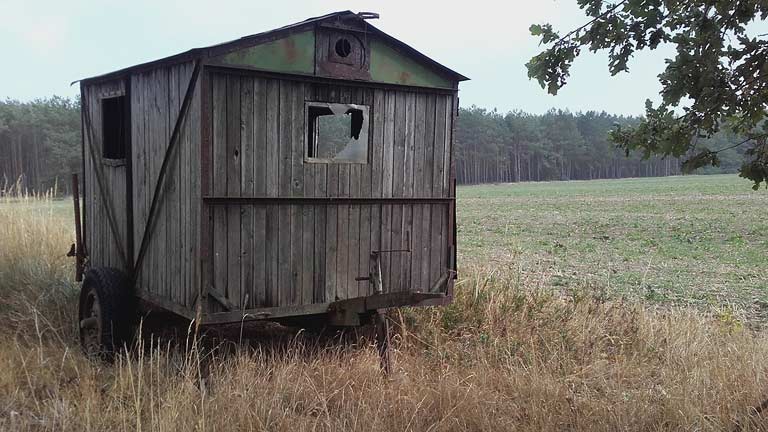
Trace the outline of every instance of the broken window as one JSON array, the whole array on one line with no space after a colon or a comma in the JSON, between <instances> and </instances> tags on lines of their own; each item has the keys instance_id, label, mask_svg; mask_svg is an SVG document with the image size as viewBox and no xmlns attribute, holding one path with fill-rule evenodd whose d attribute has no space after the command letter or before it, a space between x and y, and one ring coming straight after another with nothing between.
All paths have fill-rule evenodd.
<instances>
[{"instance_id":1,"label":"broken window","mask_svg":"<svg viewBox=\"0 0 768 432\"><path fill-rule=\"evenodd\" d=\"M102 98L102 155L103 159L120 160L125 159L126 155L126 119L127 109L125 96Z\"/></svg>"},{"instance_id":2,"label":"broken window","mask_svg":"<svg viewBox=\"0 0 768 432\"><path fill-rule=\"evenodd\" d=\"M369 107L361 105L349 104L319 103L307 103L306 107L307 129L307 159L316 162L367 163L368 153L368 141Z\"/></svg>"}]
</instances>

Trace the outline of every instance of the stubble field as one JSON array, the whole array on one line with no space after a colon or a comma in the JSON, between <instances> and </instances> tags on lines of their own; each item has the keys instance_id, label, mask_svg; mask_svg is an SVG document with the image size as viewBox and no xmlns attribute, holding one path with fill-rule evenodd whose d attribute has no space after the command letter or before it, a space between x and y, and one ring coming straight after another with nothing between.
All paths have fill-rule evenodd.
<instances>
[{"instance_id":1,"label":"stubble field","mask_svg":"<svg viewBox=\"0 0 768 432\"><path fill-rule=\"evenodd\" d=\"M396 335L395 372L387 378L378 373L376 352L366 343L322 345L303 333L284 343L221 344L200 349L192 340L135 349L110 366L86 360L78 350L74 320L77 288L72 281L72 259L63 257L73 239L69 201L0 198L0 417L0 430L431 430L762 430L768 426L759 406L768 396L768 335L765 330L768 282L765 270L767 190L752 191L747 182L734 176L697 177L475 186L458 189L460 279L455 304L443 309L405 310L393 314Z\"/></svg>"}]
</instances>

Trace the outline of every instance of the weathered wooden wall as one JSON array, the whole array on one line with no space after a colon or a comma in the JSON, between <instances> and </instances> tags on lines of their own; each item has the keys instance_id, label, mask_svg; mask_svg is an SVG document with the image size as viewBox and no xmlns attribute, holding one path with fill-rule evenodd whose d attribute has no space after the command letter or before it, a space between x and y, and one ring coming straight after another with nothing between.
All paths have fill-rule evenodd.
<instances>
[{"instance_id":1,"label":"weathered wooden wall","mask_svg":"<svg viewBox=\"0 0 768 432\"><path fill-rule=\"evenodd\" d=\"M176 151L172 156L158 203L156 225L150 235L146 255L137 276L137 288L159 298L190 309L199 290L200 210L200 87L198 82ZM193 63L189 62L133 75L131 79L131 89L134 232L134 255L131 259L136 260L147 224L151 205L160 170L193 70Z\"/></svg>"},{"instance_id":2,"label":"weathered wooden wall","mask_svg":"<svg viewBox=\"0 0 768 432\"><path fill-rule=\"evenodd\" d=\"M85 230L86 247L90 257L91 267L107 266L125 270L127 267L120 255L121 244L123 249L127 248L127 205L126 166L105 164L102 159L102 131L101 98L125 95L124 81L117 80L105 83L90 85L82 89L84 102L83 108L88 110L91 129L90 133L86 130L83 137L84 143L85 166L84 179L85 186L84 193ZM118 239L113 233L110 227L108 212L110 206L117 227ZM102 195L99 185L98 175L100 175L105 193ZM84 121L86 116L84 111Z\"/></svg>"},{"instance_id":3,"label":"weathered wooden wall","mask_svg":"<svg viewBox=\"0 0 768 432\"><path fill-rule=\"evenodd\" d=\"M209 82L212 146L209 192L216 197L450 197L451 139L455 96L448 94L321 84L215 72ZM318 303L370 294L369 284L353 280L368 274L371 250L405 249L409 237L413 252L383 255L384 286L387 291L417 290L426 291L449 267L449 204L433 204L317 205L280 204L211 206L211 287L238 309ZM370 105L369 164L338 164L304 163L305 146L304 101L318 101Z\"/></svg>"}]
</instances>

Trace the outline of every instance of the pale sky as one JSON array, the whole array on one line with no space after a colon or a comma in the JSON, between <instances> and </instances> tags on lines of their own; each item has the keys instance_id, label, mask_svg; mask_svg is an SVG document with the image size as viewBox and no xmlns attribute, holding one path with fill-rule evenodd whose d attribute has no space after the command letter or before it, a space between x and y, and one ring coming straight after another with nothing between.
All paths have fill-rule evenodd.
<instances>
[{"instance_id":1,"label":"pale sky","mask_svg":"<svg viewBox=\"0 0 768 432\"><path fill-rule=\"evenodd\" d=\"M504 112L517 109L539 114L553 107L574 111L601 110L619 114L642 114L646 97L657 101L660 87L656 77L664 68L663 57L675 54L670 47L636 55L630 65L630 73L612 77L607 71L607 55L586 53L575 62L569 84L554 98L527 77L525 63L539 51L537 39L529 35L530 24L549 22L558 30L571 30L587 21L573 0L524 0L458 2L436 1L319 1L189 0L183 1L119 0L0 0L0 51L4 60L0 72L0 99L11 98L25 100L54 95L73 96L79 91L70 82L181 52L191 48L210 45L257 33L334 11L345 10L378 12L382 18L371 23L445 65L472 79L460 85L461 106L476 105Z\"/></svg>"}]
</instances>

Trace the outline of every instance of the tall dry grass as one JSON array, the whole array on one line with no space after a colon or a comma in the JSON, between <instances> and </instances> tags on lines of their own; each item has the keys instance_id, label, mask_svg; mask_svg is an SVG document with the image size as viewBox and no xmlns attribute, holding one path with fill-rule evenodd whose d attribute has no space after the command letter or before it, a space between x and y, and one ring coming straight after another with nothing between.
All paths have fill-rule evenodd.
<instances>
[{"instance_id":1,"label":"tall dry grass","mask_svg":"<svg viewBox=\"0 0 768 432\"><path fill-rule=\"evenodd\" d=\"M9 188L0 195L0 323L5 334L19 332L25 337L29 328L39 327L72 338L75 330L70 314L77 294L77 288L74 283L74 270L72 258L65 257L69 247L74 241L74 224L69 216L71 205L67 201L56 201L57 192L55 188L43 193L35 193Z\"/></svg>"},{"instance_id":2,"label":"tall dry grass","mask_svg":"<svg viewBox=\"0 0 768 432\"><path fill-rule=\"evenodd\" d=\"M375 351L369 346L334 345L320 348L310 337L297 336L290 343L274 346L245 345L198 348L194 341L151 343L119 358L114 367L92 362L82 357L74 340L71 261L62 257L72 237L67 221L50 210L51 204L43 202L0 203L0 266L1 325L11 330L0 335L0 430L359 430L363 431L544 430L757 430L768 426L754 408L767 396L768 382L764 361L768 356L768 339L729 318L707 316L689 310L654 310L641 305L609 301L586 292L567 296L536 288L539 284L516 270L468 266L463 269L454 305L442 309L404 310L392 315L398 334L395 341L395 373L388 378L380 375Z\"/></svg>"}]
</instances>

